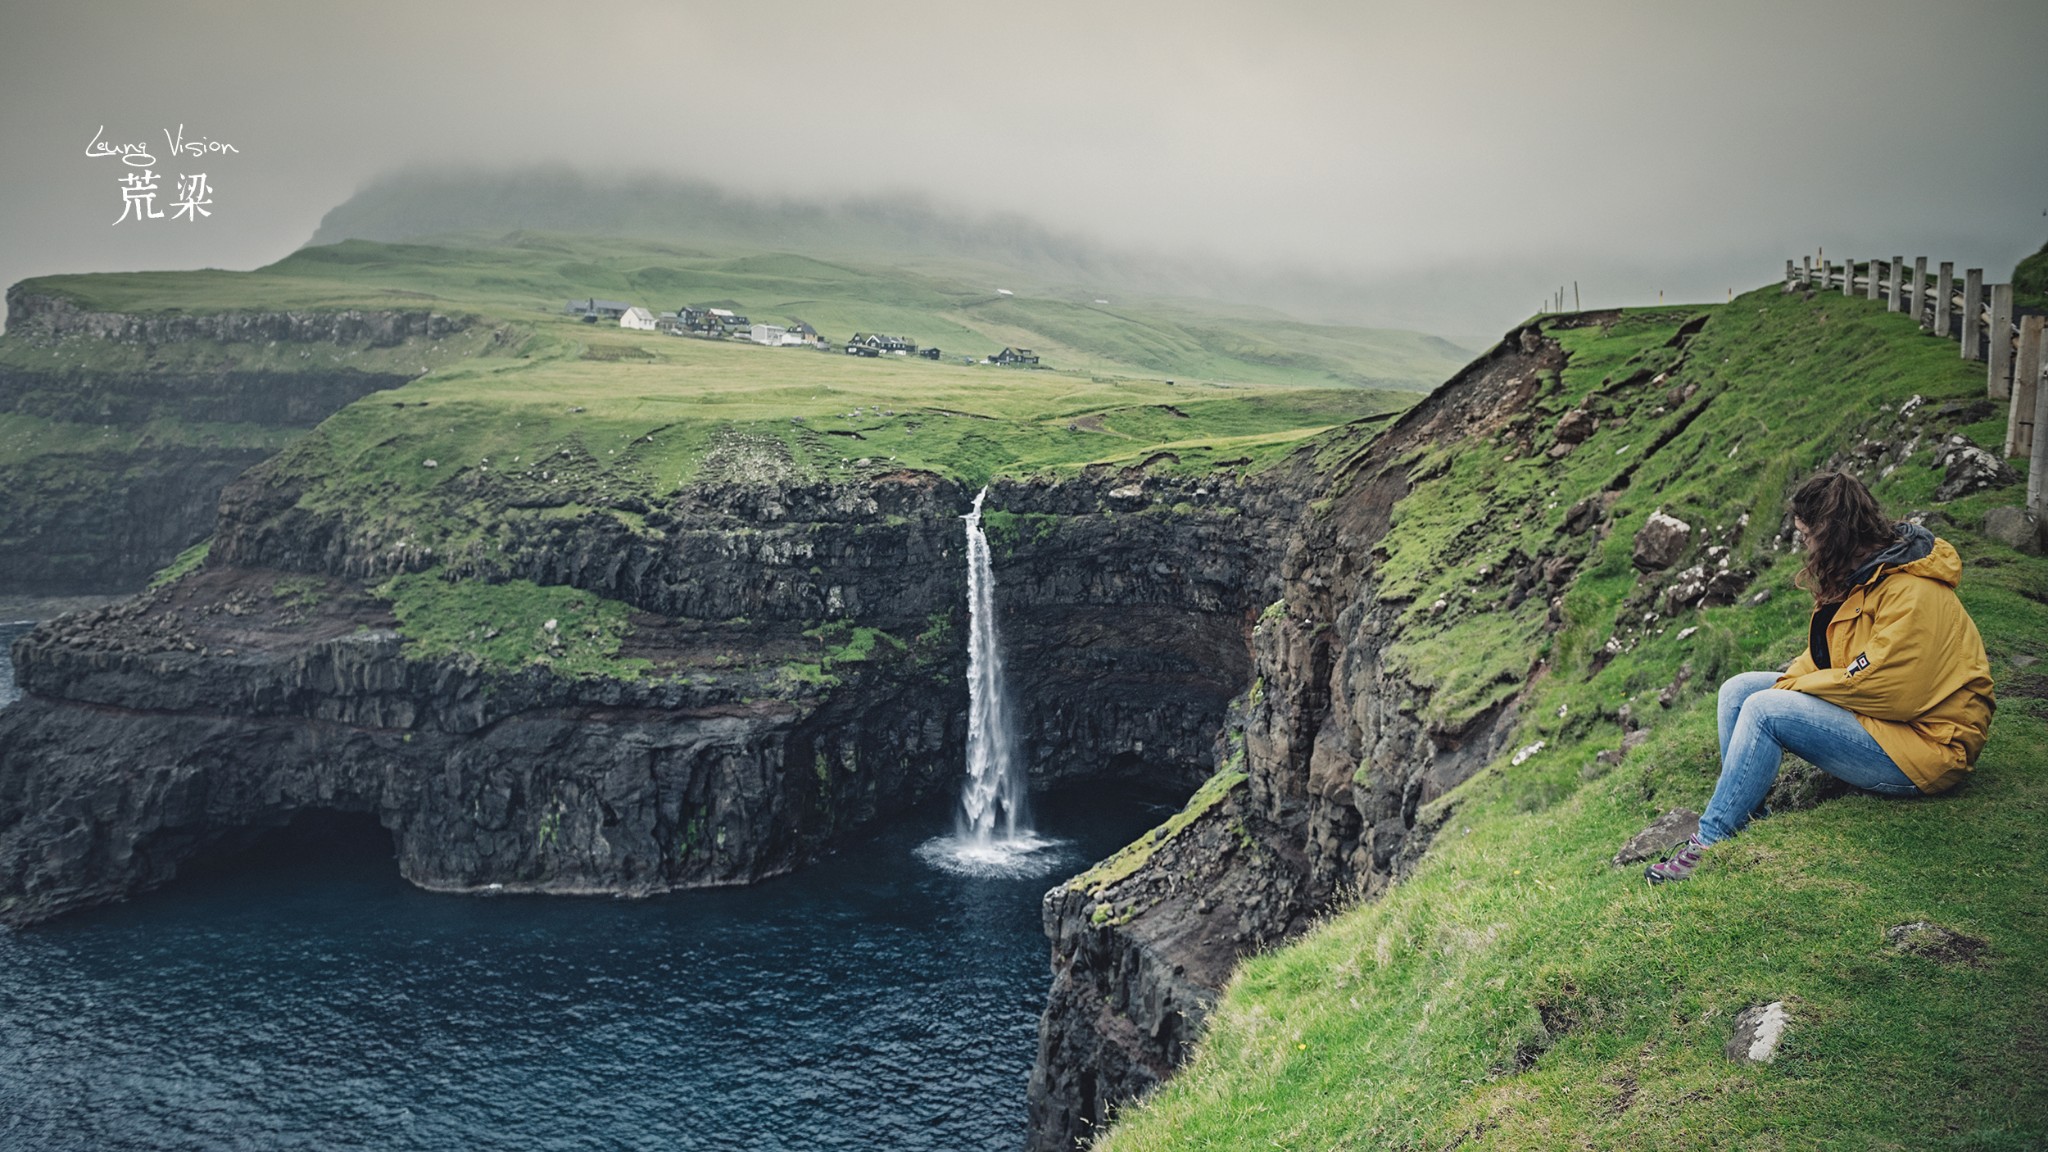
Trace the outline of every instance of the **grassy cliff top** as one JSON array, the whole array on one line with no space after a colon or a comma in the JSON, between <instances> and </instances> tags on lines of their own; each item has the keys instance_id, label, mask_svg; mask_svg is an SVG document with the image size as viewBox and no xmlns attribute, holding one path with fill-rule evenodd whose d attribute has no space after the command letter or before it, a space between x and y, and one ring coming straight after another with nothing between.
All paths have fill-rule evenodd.
<instances>
[{"instance_id":1,"label":"grassy cliff top","mask_svg":"<svg viewBox=\"0 0 2048 1152\"><path fill-rule=\"evenodd\" d=\"M1477 438L1408 463L1423 480L1397 508L1379 577L1417 607L1387 659L1426 687L1445 724L1524 691L1514 750L1422 814L1441 829L1418 870L1375 902L1340 912L1299 942L1244 964L1229 987L1194 1060L1147 1103L1123 1113L1099 1149L2041 1148L2048 1133L2048 902L2040 831L2048 808L2047 559L2019 554L1981 534L1985 513L2023 498L2012 485L1937 504L1934 450L1952 433L1996 446L2004 415L1983 402L1983 370L1880 304L1769 288L1711 308L1689 348L1670 345L1679 316L1627 314L1593 326L1544 321L1573 357L1541 391L1527 441ZM1717 774L1713 692L1726 674L1781 665L1803 644L1809 599L1796 589L1780 520L1790 483L1832 459L1852 461L1894 515L1921 512L1965 557L1961 597L1983 632L1998 687L1999 710L1975 775L1948 795L1908 802L1855 796L1764 819L1712 851L1693 880L1656 889L1608 858L1657 813L1703 806ZM1668 609L1654 595L1671 577L1639 578L1629 559L1634 533L1659 508L1683 518L1757 577L1732 605ZM1578 558L1555 633L1542 626L1543 601L1511 611L1485 570L1523 563L1516 555ZM1792 1023L1775 1063L1740 1066L1722 1054L1738 1013L1773 1000L1788 1004ZM1975 957L1916 952L1887 940L1887 929L1924 920L1983 943ZM1573 535L1564 523L1577 501L1613 492L1611 535ZM1574 407L1600 415L1599 428L1560 460L1549 453L1556 421ZM1624 707L1650 737L1615 767L1595 757L1622 744Z\"/></svg>"},{"instance_id":2,"label":"grassy cliff top","mask_svg":"<svg viewBox=\"0 0 2048 1152\"><path fill-rule=\"evenodd\" d=\"M1230 385L1105 377L778 349L588 328L534 337L524 358L482 359L438 370L403 388L367 398L334 415L278 463L321 499L384 503L427 494L472 470L547 471L551 482L658 499L699 478L792 482L843 479L868 471L924 469L967 482L1100 462L1135 462L1172 452L1181 470L1261 463L1324 428L1399 408L1408 397L1374 390Z\"/></svg>"},{"instance_id":3,"label":"grassy cliff top","mask_svg":"<svg viewBox=\"0 0 2048 1152\"><path fill-rule=\"evenodd\" d=\"M255 272L191 271L48 276L21 282L25 293L60 297L94 311L211 313L246 310L430 309L554 326L567 299L612 298L662 312L687 304L719 303L765 323L803 319L831 340L843 341L856 331L881 331L978 359L1008 346L1032 347L1049 365L1073 371L1303 386L1353 386L1427 390L1463 364L1465 350L1417 332L1301 323L1262 309L1190 300L1006 295L994 277L963 268L952 274L879 265L830 262L787 253L724 253L601 237L518 233L495 237L464 235L426 243L379 243L355 240L304 249Z\"/></svg>"},{"instance_id":4,"label":"grassy cliff top","mask_svg":"<svg viewBox=\"0 0 2048 1152\"><path fill-rule=\"evenodd\" d=\"M353 240L304 250L257 272L194 271L41 277L18 286L23 295L61 298L86 311L194 314L358 308L428 310L473 320L463 331L386 346L190 340L165 345L23 332L0 340L0 366L73 377L219 373L382 372L417 377L408 386L355 403L279 462L314 501L409 516L432 489L475 469L532 470L559 486L575 471L582 493L661 499L697 477L719 446L750 445L740 479L812 481L896 468L927 469L962 481L1170 455L1164 466L1194 471L1262 464L1323 429L1399 409L1460 366L1462 351L1419 333L1302 324L1257 310L1171 300L1101 302L999 294L994 286L895 268L839 264L788 254L724 255L650 242L519 233L397 245ZM668 312L686 304L727 306L762 322L805 321L837 343L860 331L882 331L946 350L943 359L860 357L628 330L563 314L564 301L595 296ZM0 428L0 445L36 453L62 415L54 400ZM1037 371L971 363L1006 346L1034 348L1048 367ZM183 433L162 418L154 438L218 439L212 425ZM86 412L74 419L102 441L114 433Z\"/></svg>"}]
</instances>

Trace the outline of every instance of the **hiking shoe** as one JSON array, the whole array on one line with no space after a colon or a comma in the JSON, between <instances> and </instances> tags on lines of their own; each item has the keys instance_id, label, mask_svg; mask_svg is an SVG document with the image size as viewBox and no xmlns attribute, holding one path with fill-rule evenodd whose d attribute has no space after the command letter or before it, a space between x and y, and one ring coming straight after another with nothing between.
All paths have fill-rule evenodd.
<instances>
[{"instance_id":1,"label":"hiking shoe","mask_svg":"<svg viewBox=\"0 0 2048 1152\"><path fill-rule=\"evenodd\" d=\"M1702 853L1706 846L1695 833L1679 850L1667 858L1648 865L1645 870L1645 878L1652 884L1687 879L1700 862Z\"/></svg>"}]
</instances>

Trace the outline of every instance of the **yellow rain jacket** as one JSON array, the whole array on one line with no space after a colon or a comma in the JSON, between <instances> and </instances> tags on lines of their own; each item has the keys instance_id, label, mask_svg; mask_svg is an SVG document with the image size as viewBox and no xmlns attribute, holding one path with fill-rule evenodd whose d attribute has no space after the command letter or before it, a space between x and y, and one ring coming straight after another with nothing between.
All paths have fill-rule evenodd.
<instances>
[{"instance_id":1,"label":"yellow rain jacket","mask_svg":"<svg viewBox=\"0 0 2048 1152\"><path fill-rule=\"evenodd\" d=\"M1848 709L1923 793L1938 793L1955 785L1973 766L1984 743L1995 705L1988 661L1978 629L1954 592L1963 568L1958 553L1947 541L1933 538L1931 550L1897 565L1882 563L1848 595L1825 628L1829 668L1818 668L1810 647L1789 666L1774 687L1806 693Z\"/></svg>"}]
</instances>

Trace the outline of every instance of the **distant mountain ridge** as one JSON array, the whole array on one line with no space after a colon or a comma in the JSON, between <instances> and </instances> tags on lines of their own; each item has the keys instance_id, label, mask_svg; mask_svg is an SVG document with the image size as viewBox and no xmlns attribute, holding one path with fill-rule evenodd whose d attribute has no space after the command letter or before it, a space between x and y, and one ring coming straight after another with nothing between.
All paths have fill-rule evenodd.
<instances>
[{"instance_id":1,"label":"distant mountain ridge","mask_svg":"<svg viewBox=\"0 0 2048 1152\"><path fill-rule=\"evenodd\" d=\"M986 265L989 271L1008 270L1036 280L1034 287L1099 288L1162 294L1185 294L1190 279L1202 273L1189 261L1168 264L1110 252L1082 237L1062 234L1017 214L969 217L909 194L849 198L835 202L745 196L703 181L653 175L602 179L559 167L510 176L472 171L406 170L381 177L326 214L308 245L331 244L347 239L397 241L455 233L524 230L651 238L713 250L786 251L825 257L889 258L910 267L935 261Z\"/></svg>"},{"instance_id":2,"label":"distant mountain ridge","mask_svg":"<svg viewBox=\"0 0 2048 1152\"><path fill-rule=\"evenodd\" d=\"M1481 344L1498 332L1499 321L1473 293L1465 270L1427 277L1342 278L1295 270L1257 270L1216 258L1121 249L1011 213L971 215L907 193L830 200L747 196L705 181L658 174L605 177L556 166L518 172L417 168L382 175L326 214L307 245L327 245L350 239L394 242L461 234L531 231L652 239L714 253L789 252L822 259L849 258L953 276L976 273L993 278L991 285L1084 302L1120 294L1203 299L1264 306L1313 323L1406 328L1449 338L1444 349L1462 358L1468 351L1453 341Z\"/></svg>"}]
</instances>

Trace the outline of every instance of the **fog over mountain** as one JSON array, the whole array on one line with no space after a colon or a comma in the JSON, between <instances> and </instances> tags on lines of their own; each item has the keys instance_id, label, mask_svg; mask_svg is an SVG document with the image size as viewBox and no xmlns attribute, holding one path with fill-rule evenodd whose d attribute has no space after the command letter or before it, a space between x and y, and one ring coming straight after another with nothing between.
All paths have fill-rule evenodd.
<instances>
[{"instance_id":1,"label":"fog over mountain","mask_svg":"<svg viewBox=\"0 0 2048 1152\"><path fill-rule=\"evenodd\" d=\"M1262 305L1306 320L1421 329L1481 343L1497 333L1474 325L1474 318L1515 309L1499 286L1488 288L1481 268L1462 269L1424 284L1401 278L1336 277L1233 260L1215 255L1119 247L1083 233L1057 230L1016 213L969 214L908 192L828 200L744 195L704 182L651 173L611 178L557 167L517 173L445 168L408 170L382 176L325 215L308 243L325 244L347 239L405 241L461 234L495 235L524 230L637 237L714 252L779 251L921 269L951 277L979 276L994 286L1084 300L1117 295L1189 297ZM1474 292L1495 302L1491 310L1471 306Z\"/></svg>"},{"instance_id":2,"label":"fog over mountain","mask_svg":"<svg viewBox=\"0 0 2048 1152\"><path fill-rule=\"evenodd\" d=\"M99 2L0 9L0 144L16 173L0 206L0 281L65 270L263 265L305 242L332 210L366 228L370 203L427 205L422 173L435 173L465 219L525 215L580 180L621 190L629 222L674 186L729 230L749 219L820 245L841 225L919 247L993 249L1034 269L1266 302L1313 319L1420 327L1468 342L1486 338L1576 279L1585 305L1710 298L1767 279L1791 252L1930 255L2004 274L2048 232L2048 161L2036 119L2048 96L2039 3L1826 0L1679 5L1570 0L1539 6L1475 0L1416 7L1382 2L1035 4L793 0L761 13L694 1L621 0L595 9L533 2L323 5L229 1ZM128 219L119 157L86 155L94 140L152 149L159 210L170 209L177 179L208 175L211 217ZM181 140L227 144L234 152L171 152Z\"/></svg>"}]
</instances>

